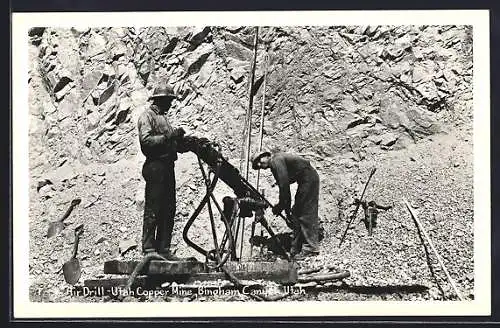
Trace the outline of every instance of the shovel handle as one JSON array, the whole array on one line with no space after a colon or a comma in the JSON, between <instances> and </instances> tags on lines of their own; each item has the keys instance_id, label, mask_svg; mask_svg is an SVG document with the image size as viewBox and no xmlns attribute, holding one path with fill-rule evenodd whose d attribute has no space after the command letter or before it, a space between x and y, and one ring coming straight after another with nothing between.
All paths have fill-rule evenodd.
<instances>
[{"instance_id":1,"label":"shovel handle","mask_svg":"<svg viewBox=\"0 0 500 328\"><path fill-rule=\"evenodd\" d=\"M80 238L79 235L75 235L75 239L73 248L73 252L71 258L76 258L77 253L78 249L79 239Z\"/></svg>"},{"instance_id":2,"label":"shovel handle","mask_svg":"<svg viewBox=\"0 0 500 328\"><path fill-rule=\"evenodd\" d=\"M72 258L76 258L77 253L78 251L78 247L80 239L80 236L83 232L83 226L80 226L76 228L74 232L75 238L73 249Z\"/></svg>"},{"instance_id":3,"label":"shovel handle","mask_svg":"<svg viewBox=\"0 0 500 328\"><path fill-rule=\"evenodd\" d=\"M64 220L68 218L74 208L75 207L82 202L80 198L77 198L72 200L70 205L68 209L66 211L62 217L59 221L59 222L63 222Z\"/></svg>"},{"instance_id":4,"label":"shovel handle","mask_svg":"<svg viewBox=\"0 0 500 328\"><path fill-rule=\"evenodd\" d=\"M371 171L369 176L365 184L362 192L358 202L357 201L355 209L352 214L351 219L348 224L342 236L340 241L339 246L340 247L345 239L346 236L349 228L355 219L357 215L357 213L363 199L365 192L370 181L376 170L375 166Z\"/></svg>"}]
</instances>

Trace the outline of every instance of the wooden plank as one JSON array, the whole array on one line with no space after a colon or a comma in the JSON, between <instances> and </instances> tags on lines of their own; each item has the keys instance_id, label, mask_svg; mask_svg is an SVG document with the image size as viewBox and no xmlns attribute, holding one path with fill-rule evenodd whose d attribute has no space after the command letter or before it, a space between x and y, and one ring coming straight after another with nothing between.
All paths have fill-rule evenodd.
<instances>
[{"instance_id":1,"label":"wooden plank","mask_svg":"<svg viewBox=\"0 0 500 328\"><path fill-rule=\"evenodd\" d=\"M298 276L298 283L317 282L321 281L340 280L346 278L350 276L350 272L346 270L343 271L335 273L318 274L312 275L310 275Z\"/></svg>"},{"instance_id":2,"label":"wooden plank","mask_svg":"<svg viewBox=\"0 0 500 328\"><path fill-rule=\"evenodd\" d=\"M215 272L211 273L200 273L189 276L168 276L164 275L156 277L141 276L137 277L132 287L158 286L167 281L172 282L191 284L198 282L223 280L227 280L226 275L222 272ZM292 284L297 282L296 270L294 269L288 271L279 273L271 274L252 272L250 274L245 271L237 271L232 273L239 279L244 280L261 279L274 281L285 284ZM106 279L89 279L84 281L84 286L92 288L95 287L103 287L108 288L121 286L125 286L129 278L108 278Z\"/></svg>"},{"instance_id":3,"label":"wooden plank","mask_svg":"<svg viewBox=\"0 0 500 328\"><path fill-rule=\"evenodd\" d=\"M284 284L293 284L297 282L297 269L296 265L283 261L281 262L242 262L228 263L228 268L239 280L254 280L258 279L274 281ZM227 280L226 275L222 272L212 272L208 273L202 272L194 272L191 274L163 274L155 276L138 276L134 283L133 287L143 287L147 286L151 287L158 286L167 281L180 283L191 284L198 282L208 281ZM92 279L84 280L84 286L91 288L98 287L102 287L107 288L125 286L128 280L128 277L124 278ZM234 270L236 267L245 270ZM256 269L269 269L260 271Z\"/></svg>"},{"instance_id":4,"label":"wooden plank","mask_svg":"<svg viewBox=\"0 0 500 328\"><path fill-rule=\"evenodd\" d=\"M152 260L141 270L140 274L147 275L156 275L160 274L179 275L206 272L206 268L204 263L192 261L168 261ZM131 274L140 261L128 261L112 260L104 263L104 274Z\"/></svg>"},{"instance_id":5,"label":"wooden plank","mask_svg":"<svg viewBox=\"0 0 500 328\"><path fill-rule=\"evenodd\" d=\"M225 267L229 270L234 271L243 271L256 272L279 271L288 270L290 266L290 262L282 260L272 262L270 261L244 261L240 262L234 261L229 261L225 263Z\"/></svg>"},{"instance_id":6,"label":"wooden plank","mask_svg":"<svg viewBox=\"0 0 500 328\"><path fill-rule=\"evenodd\" d=\"M286 284L289 283L295 283L297 280L297 265L287 261L281 261L269 262L259 261L237 262L233 261L226 263L225 267L229 270L239 279L247 280L256 279L261 279L274 281Z\"/></svg>"}]
</instances>

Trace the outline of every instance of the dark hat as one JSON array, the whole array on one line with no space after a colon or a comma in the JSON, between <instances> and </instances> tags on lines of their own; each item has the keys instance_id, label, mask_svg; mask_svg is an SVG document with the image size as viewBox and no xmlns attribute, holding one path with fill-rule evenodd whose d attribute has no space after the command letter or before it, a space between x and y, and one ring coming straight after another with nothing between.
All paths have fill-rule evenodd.
<instances>
[{"instance_id":1,"label":"dark hat","mask_svg":"<svg viewBox=\"0 0 500 328\"><path fill-rule=\"evenodd\" d=\"M271 153L268 151L260 151L260 152L253 154L251 158L252 166L253 169L256 170L258 169L257 164L260 159L265 156L271 156Z\"/></svg>"},{"instance_id":2,"label":"dark hat","mask_svg":"<svg viewBox=\"0 0 500 328\"><path fill-rule=\"evenodd\" d=\"M165 85L160 85L156 87L154 91L152 96L149 97L150 101L152 99L165 97L176 98L176 96L172 86L171 86L167 84Z\"/></svg>"}]
</instances>

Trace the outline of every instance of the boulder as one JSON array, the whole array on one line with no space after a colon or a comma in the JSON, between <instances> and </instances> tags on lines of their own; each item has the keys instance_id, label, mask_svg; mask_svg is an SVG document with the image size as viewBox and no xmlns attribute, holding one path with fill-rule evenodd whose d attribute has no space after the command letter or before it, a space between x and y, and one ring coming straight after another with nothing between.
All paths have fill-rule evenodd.
<instances>
[{"instance_id":1,"label":"boulder","mask_svg":"<svg viewBox=\"0 0 500 328\"><path fill-rule=\"evenodd\" d=\"M120 79L121 84L124 84L130 80L129 74L129 69L126 63L120 63L116 66L117 68L117 74L119 81Z\"/></svg>"},{"instance_id":2,"label":"boulder","mask_svg":"<svg viewBox=\"0 0 500 328\"><path fill-rule=\"evenodd\" d=\"M241 31L244 27L242 26L226 26L225 29L230 32L232 33L236 33Z\"/></svg>"},{"instance_id":3,"label":"boulder","mask_svg":"<svg viewBox=\"0 0 500 328\"><path fill-rule=\"evenodd\" d=\"M417 107L412 107L407 111L406 115L410 125L406 127L413 132L417 136L422 137L438 133L442 130L438 121L433 113L423 110Z\"/></svg>"},{"instance_id":4,"label":"boulder","mask_svg":"<svg viewBox=\"0 0 500 328\"><path fill-rule=\"evenodd\" d=\"M211 31L211 27L196 27L187 35L186 39L191 45L191 49L195 48L203 42L203 41L208 35Z\"/></svg>"},{"instance_id":5,"label":"boulder","mask_svg":"<svg viewBox=\"0 0 500 328\"><path fill-rule=\"evenodd\" d=\"M48 199L54 197L54 196L56 192L52 185L46 185L42 187L41 187L38 192L40 197L43 199Z\"/></svg>"},{"instance_id":6,"label":"boulder","mask_svg":"<svg viewBox=\"0 0 500 328\"><path fill-rule=\"evenodd\" d=\"M231 79L237 84L243 81L243 79L246 73L246 70L244 66L237 66L232 69L230 75Z\"/></svg>"},{"instance_id":7,"label":"boulder","mask_svg":"<svg viewBox=\"0 0 500 328\"><path fill-rule=\"evenodd\" d=\"M225 48L226 56L236 59L241 61L248 62L251 60L252 56L252 51L244 46L231 40L227 40L225 43L224 48Z\"/></svg>"},{"instance_id":8,"label":"boulder","mask_svg":"<svg viewBox=\"0 0 500 328\"><path fill-rule=\"evenodd\" d=\"M354 44L359 42L363 42L366 38L366 35L353 34L349 33L339 33L344 39L348 40L349 43Z\"/></svg>"},{"instance_id":9,"label":"boulder","mask_svg":"<svg viewBox=\"0 0 500 328\"><path fill-rule=\"evenodd\" d=\"M84 76L81 83L81 90L83 97L87 96L98 84L101 79L103 74L101 70L97 69L92 70L86 74Z\"/></svg>"},{"instance_id":10,"label":"boulder","mask_svg":"<svg viewBox=\"0 0 500 328\"><path fill-rule=\"evenodd\" d=\"M41 37L46 29L46 27L33 27L28 30L28 34L30 37L37 36Z\"/></svg>"},{"instance_id":11,"label":"boulder","mask_svg":"<svg viewBox=\"0 0 500 328\"><path fill-rule=\"evenodd\" d=\"M196 51L191 52L187 56L183 58L183 66L188 75L194 74L200 71L200 70L207 60L210 55L213 51L213 46L207 44L197 48Z\"/></svg>"},{"instance_id":12,"label":"boulder","mask_svg":"<svg viewBox=\"0 0 500 328\"><path fill-rule=\"evenodd\" d=\"M144 81L147 81L151 71L151 65L149 61L145 60L140 65L137 72L139 72L138 73Z\"/></svg>"},{"instance_id":13,"label":"boulder","mask_svg":"<svg viewBox=\"0 0 500 328\"><path fill-rule=\"evenodd\" d=\"M173 52L179 42L180 41L178 37L174 36L172 37L171 37L167 44L162 50L162 54L168 54Z\"/></svg>"},{"instance_id":14,"label":"boulder","mask_svg":"<svg viewBox=\"0 0 500 328\"><path fill-rule=\"evenodd\" d=\"M252 35L246 35L229 33L225 32L222 37L226 40L231 40L237 43L242 45L250 50L253 50L254 37L252 31Z\"/></svg>"},{"instance_id":15,"label":"boulder","mask_svg":"<svg viewBox=\"0 0 500 328\"><path fill-rule=\"evenodd\" d=\"M381 101L380 112L379 116L383 124L388 127L393 129L397 129L401 125L401 121L407 116L405 114L409 106L399 98L394 95L389 94L384 97Z\"/></svg>"},{"instance_id":16,"label":"boulder","mask_svg":"<svg viewBox=\"0 0 500 328\"><path fill-rule=\"evenodd\" d=\"M47 139L51 139L59 135L61 131L60 130L58 126L52 126L47 130L46 137Z\"/></svg>"},{"instance_id":17,"label":"boulder","mask_svg":"<svg viewBox=\"0 0 500 328\"><path fill-rule=\"evenodd\" d=\"M42 37L45 30L45 27L35 27L29 29L28 34L30 38L30 41L33 45L38 46L40 45L42 41Z\"/></svg>"},{"instance_id":18,"label":"boulder","mask_svg":"<svg viewBox=\"0 0 500 328\"><path fill-rule=\"evenodd\" d=\"M48 179L42 179L44 180L39 180L37 183L37 192L39 192L41 188L42 188L47 185L52 185L53 183Z\"/></svg>"},{"instance_id":19,"label":"boulder","mask_svg":"<svg viewBox=\"0 0 500 328\"><path fill-rule=\"evenodd\" d=\"M378 32L379 28L379 26L378 26L369 25L364 27L362 33L371 37L372 37Z\"/></svg>"},{"instance_id":20,"label":"boulder","mask_svg":"<svg viewBox=\"0 0 500 328\"><path fill-rule=\"evenodd\" d=\"M138 247L137 243L131 240L121 240L119 244L119 251L122 256L126 254L129 251L134 249ZM123 231L121 229L120 231L124 232L127 230Z\"/></svg>"},{"instance_id":21,"label":"boulder","mask_svg":"<svg viewBox=\"0 0 500 328\"><path fill-rule=\"evenodd\" d=\"M93 33L89 36L88 40L88 44L86 54L87 58L91 58L104 53L106 49L107 42L103 35L102 35L98 33Z\"/></svg>"},{"instance_id":22,"label":"boulder","mask_svg":"<svg viewBox=\"0 0 500 328\"><path fill-rule=\"evenodd\" d=\"M98 126L100 119L100 115L98 111L95 111L86 116L87 124L87 130L92 130L98 127Z\"/></svg>"},{"instance_id":23,"label":"boulder","mask_svg":"<svg viewBox=\"0 0 500 328\"><path fill-rule=\"evenodd\" d=\"M365 123L365 119L361 117L357 116L358 117L355 117L351 120L348 123L346 129L350 129L363 123Z\"/></svg>"},{"instance_id":24,"label":"boulder","mask_svg":"<svg viewBox=\"0 0 500 328\"><path fill-rule=\"evenodd\" d=\"M38 46L40 45L42 41L42 37L40 36L35 36L37 35L30 37L30 40L31 44L36 45L34 46Z\"/></svg>"},{"instance_id":25,"label":"boulder","mask_svg":"<svg viewBox=\"0 0 500 328\"><path fill-rule=\"evenodd\" d=\"M380 135L369 135L366 139L373 143L378 145L379 144L382 142L382 136Z\"/></svg>"},{"instance_id":26,"label":"boulder","mask_svg":"<svg viewBox=\"0 0 500 328\"><path fill-rule=\"evenodd\" d=\"M207 60L206 64L202 66L198 74L198 77L195 83L196 87L199 88L205 86L211 78L215 79L216 75L213 74L216 68L216 64L215 62L211 60ZM209 58L207 59L210 59L210 55Z\"/></svg>"},{"instance_id":27,"label":"boulder","mask_svg":"<svg viewBox=\"0 0 500 328\"><path fill-rule=\"evenodd\" d=\"M115 83L112 83L106 88L102 92L99 96L98 99L98 105L104 104L113 94L115 91Z\"/></svg>"},{"instance_id":28,"label":"boulder","mask_svg":"<svg viewBox=\"0 0 500 328\"><path fill-rule=\"evenodd\" d=\"M90 28L88 27L84 27L74 26L76 27L72 27L71 30L79 34L84 34L89 32L90 30Z\"/></svg>"},{"instance_id":29,"label":"boulder","mask_svg":"<svg viewBox=\"0 0 500 328\"><path fill-rule=\"evenodd\" d=\"M407 50L411 49L412 37L408 34L404 34L404 35L394 41L395 46L403 50Z\"/></svg>"},{"instance_id":30,"label":"boulder","mask_svg":"<svg viewBox=\"0 0 500 328\"><path fill-rule=\"evenodd\" d=\"M107 237L106 237L102 235L98 235L94 240L95 240L95 244L99 244L107 240Z\"/></svg>"},{"instance_id":31,"label":"boulder","mask_svg":"<svg viewBox=\"0 0 500 328\"><path fill-rule=\"evenodd\" d=\"M74 82L70 81L66 84L59 90L54 94L56 101L61 101L70 91L70 90L74 88L75 86Z\"/></svg>"},{"instance_id":32,"label":"boulder","mask_svg":"<svg viewBox=\"0 0 500 328\"><path fill-rule=\"evenodd\" d=\"M135 195L135 201L136 207L138 211L143 211L144 207L145 198L144 197L144 189L138 189Z\"/></svg>"},{"instance_id":33,"label":"boulder","mask_svg":"<svg viewBox=\"0 0 500 328\"><path fill-rule=\"evenodd\" d=\"M430 82L423 83L417 86L416 90L421 94L422 98L419 103L426 104L432 104L438 102L441 98L438 93L438 90L435 83L432 81L428 81Z\"/></svg>"},{"instance_id":34,"label":"boulder","mask_svg":"<svg viewBox=\"0 0 500 328\"><path fill-rule=\"evenodd\" d=\"M42 70L42 73L45 73L45 79L51 92L55 94L62 90L68 84L74 80L69 71L61 68L58 69L50 70ZM56 64L54 61L54 67Z\"/></svg>"},{"instance_id":35,"label":"boulder","mask_svg":"<svg viewBox=\"0 0 500 328\"><path fill-rule=\"evenodd\" d=\"M435 63L431 61L425 61L414 66L412 73L412 81L415 83L424 83L428 82L432 80L436 72L436 70Z\"/></svg>"},{"instance_id":36,"label":"boulder","mask_svg":"<svg viewBox=\"0 0 500 328\"><path fill-rule=\"evenodd\" d=\"M389 147L395 144L398 139L398 138L395 133L389 132L380 137L380 145L383 146Z\"/></svg>"},{"instance_id":37,"label":"boulder","mask_svg":"<svg viewBox=\"0 0 500 328\"><path fill-rule=\"evenodd\" d=\"M71 91L65 98L61 100L57 109L58 119L60 122L64 119L73 115L77 112L77 108L79 107L79 99L77 95L76 96L76 91Z\"/></svg>"},{"instance_id":38,"label":"boulder","mask_svg":"<svg viewBox=\"0 0 500 328\"><path fill-rule=\"evenodd\" d=\"M110 52L111 54L112 60L116 60L120 58L121 57L126 55L128 50L127 51L127 46L122 42L115 42L112 47Z\"/></svg>"},{"instance_id":39,"label":"boulder","mask_svg":"<svg viewBox=\"0 0 500 328\"><path fill-rule=\"evenodd\" d=\"M119 105L116 113L115 124L119 124L125 121L129 112L131 111L133 105L132 100L128 97L124 97L119 99Z\"/></svg>"},{"instance_id":40,"label":"boulder","mask_svg":"<svg viewBox=\"0 0 500 328\"><path fill-rule=\"evenodd\" d=\"M75 178L79 176L77 169L71 165L67 163L66 163L61 166L49 174L49 178L50 180L56 182L54 183L59 183L74 179Z\"/></svg>"}]
</instances>

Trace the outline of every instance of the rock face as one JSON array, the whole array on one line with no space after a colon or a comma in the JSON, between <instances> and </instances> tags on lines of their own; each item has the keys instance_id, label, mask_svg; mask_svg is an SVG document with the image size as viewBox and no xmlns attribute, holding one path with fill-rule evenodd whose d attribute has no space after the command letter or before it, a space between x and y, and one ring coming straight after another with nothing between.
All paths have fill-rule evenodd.
<instances>
[{"instance_id":1,"label":"rock face","mask_svg":"<svg viewBox=\"0 0 500 328\"><path fill-rule=\"evenodd\" d=\"M333 157L352 151L351 147L372 153L405 146L408 141L415 142L422 138L441 131L452 118L463 117L458 111L469 110L471 103L471 29L467 27L446 26L432 27L347 26L343 27L293 28L261 28L261 38L267 42L270 60L266 90L266 118L264 134L267 145L277 145L280 149L301 152L308 150L322 156ZM34 28L29 35L41 39L36 49L30 85L34 94L44 96L49 103L38 105L42 119L39 134L52 137L38 146L47 147L48 165L63 157L88 162L113 162L137 153L135 121L157 81L168 80L180 96L180 101L170 115L173 122L199 134L221 140L229 147L223 151L230 157L235 156L241 142L253 37L251 28L183 27L156 28L106 28L78 30L72 29ZM265 50L262 41L258 53L256 82L262 84ZM256 89L253 127L258 127L262 90ZM43 82L44 89L39 88L36 78ZM65 139L64 146L53 139Z\"/></svg>"}]
</instances>

